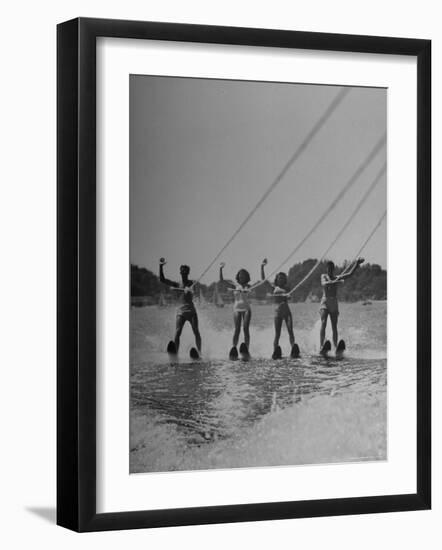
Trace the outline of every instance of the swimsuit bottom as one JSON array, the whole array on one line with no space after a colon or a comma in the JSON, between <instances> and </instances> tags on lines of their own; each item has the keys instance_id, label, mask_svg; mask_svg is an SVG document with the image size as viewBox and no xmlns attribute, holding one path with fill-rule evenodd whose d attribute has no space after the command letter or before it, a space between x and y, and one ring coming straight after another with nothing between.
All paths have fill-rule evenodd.
<instances>
[{"instance_id":1,"label":"swimsuit bottom","mask_svg":"<svg viewBox=\"0 0 442 550\"><path fill-rule=\"evenodd\" d=\"M337 298L330 297L328 298L322 298L320 306L320 311L323 310L327 311L329 313L334 313L339 314L339 311Z\"/></svg>"},{"instance_id":2,"label":"swimsuit bottom","mask_svg":"<svg viewBox=\"0 0 442 550\"><path fill-rule=\"evenodd\" d=\"M239 303L234 303L233 308L234 313L243 313L251 311L251 309L250 304L249 304L245 302L237 302Z\"/></svg>"},{"instance_id":3,"label":"swimsuit bottom","mask_svg":"<svg viewBox=\"0 0 442 550\"><path fill-rule=\"evenodd\" d=\"M197 315L197 313L195 307L187 304L186 305L180 306L177 310L176 314L177 318L180 317L186 321L192 322Z\"/></svg>"},{"instance_id":4,"label":"swimsuit bottom","mask_svg":"<svg viewBox=\"0 0 442 550\"><path fill-rule=\"evenodd\" d=\"M290 308L287 302L285 301L282 302L275 305L275 309L274 311L275 317L279 317L284 319L288 317L291 313Z\"/></svg>"}]
</instances>

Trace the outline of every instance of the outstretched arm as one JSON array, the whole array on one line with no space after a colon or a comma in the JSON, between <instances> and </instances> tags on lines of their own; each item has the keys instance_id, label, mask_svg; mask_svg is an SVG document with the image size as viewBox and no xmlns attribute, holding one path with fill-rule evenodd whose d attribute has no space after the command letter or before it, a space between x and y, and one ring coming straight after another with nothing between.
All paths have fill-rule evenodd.
<instances>
[{"instance_id":1,"label":"outstretched arm","mask_svg":"<svg viewBox=\"0 0 442 550\"><path fill-rule=\"evenodd\" d=\"M349 268L345 269L338 277L338 279L343 280L348 278L352 276L357 268L364 262L364 258L359 258L352 264L351 264Z\"/></svg>"},{"instance_id":2,"label":"outstretched arm","mask_svg":"<svg viewBox=\"0 0 442 550\"><path fill-rule=\"evenodd\" d=\"M176 282L167 279L164 275L164 265L167 263L164 258L160 258L159 269L159 276L160 282L174 288L178 288L179 284Z\"/></svg>"},{"instance_id":3,"label":"outstretched arm","mask_svg":"<svg viewBox=\"0 0 442 550\"><path fill-rule=\"evenodd\" d=\"M329 286L341 283L345 282L343 280L338 278L332 279L326 274L322 274L321 277L321 286Z\"/></svg>"}]
</instances>

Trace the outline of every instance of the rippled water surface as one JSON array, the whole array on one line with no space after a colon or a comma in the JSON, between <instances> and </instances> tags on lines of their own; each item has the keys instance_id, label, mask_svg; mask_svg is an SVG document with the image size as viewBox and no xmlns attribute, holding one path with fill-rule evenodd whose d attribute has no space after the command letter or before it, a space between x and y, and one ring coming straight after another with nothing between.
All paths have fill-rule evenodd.
<instances>
[{"instance_id":1,"label":"rippled water surface","mask_svg":"<svg viewBox=\"0 0 442 550\"><path fill-rule=\"evenodd\" d=\"M229 361L227 357L231 345L232 316L231 307L215 308L209 306L199 310L200 329L203 340L203 355L200 361L190 361L188 352L194 343L189 324L184 329L179 360L172 364L164 350L174 331L175 313L173 308L144 307L131 309L131 360L130 385L131 411L130 470L136 472L304 464L386 459L386 303L341 304L340 334L346 341L348 349L343 359L323 358L317 355L319 329L318 304L295 304L291 306L295 325L295 337L301 349L300 359L271 361L273 334L273 307L261 305L253 308L251 330L251 361ZM284 354L289 354L288 338L283 328L281 343Z\"/></svg>"}]
</instances>

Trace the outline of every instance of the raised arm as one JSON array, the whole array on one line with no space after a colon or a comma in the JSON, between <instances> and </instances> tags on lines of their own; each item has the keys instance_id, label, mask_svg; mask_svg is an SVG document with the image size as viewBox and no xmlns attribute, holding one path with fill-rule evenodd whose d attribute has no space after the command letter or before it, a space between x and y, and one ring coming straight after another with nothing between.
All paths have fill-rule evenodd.
<instances>
[{"instance_id":1,"label":"raised arm","mask_svg":"<svg viewBox=\"0 0 442 550\"><path fill-rule=\"evenodd\" d=\"M221 264L220 262L219 273L219 281L225 283L229 289L233 289L237 286L235 284L228 282L230 281L225 281L223 275L223 270L225 266L225 264L223 261Z\"/></svg>"},{"instance_id":2,"label":"raised arm","mask_svg":"<svg viewBox=\"0 0 442 550\"><path fill-rule=\"evenodd\" d=\"M174 288L178 288L179 287L178 283L167 279L164 275L164 265L168 262L163 258L161 258L159 264L159 276L160 282Z\"/></svg>"},{"instance_id":3,"label":"raised arm","mask_svg":"<svg viewBox=\"0 0 442 550\"><path fill-rule=\"evenodd\" d=\"M222 282L224 281L223 274L223 268L225 267L225 263L223 262L221 262L219 268L219 281Z\"/></svg>"},{"instance_id":4,"label":"raised arm","mask_svg":"<svg viewBox=\"0 0 442 550\"><path fill-rule=\"evenodd\" d=\"M267 260L266 258L262 260L261 267L261 279L262 281L266 280L265 273L265 265L267 265Z\"/></svg>"}]
</instances>

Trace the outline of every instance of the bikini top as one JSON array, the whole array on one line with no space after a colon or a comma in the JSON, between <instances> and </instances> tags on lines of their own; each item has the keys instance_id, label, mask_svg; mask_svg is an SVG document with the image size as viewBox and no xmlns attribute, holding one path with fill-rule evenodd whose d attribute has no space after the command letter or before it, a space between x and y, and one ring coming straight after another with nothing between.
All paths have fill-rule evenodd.
<instances>
[{"instance_id":1,"label":"bikini top","mask_svg":"<svg viewBox=\"0 0 442 550\"><path fill-rule=\"evenodd\" d=\"M273 295L275 303L280 303L287 302L288 297L287 294L287 290L283 288L274 285L273 290Z\"/></svg>"},{"instance_id":2,"label":"bikini top","mask_svg":"<svg viewBox=\"0 0 442 550\"><path fill-rule=\"evenodd\" d=\"M233 291L235 307L236 306L241 304L249 306L248 296L250 293L250 288L248 287L244 287L238 284L236 284L234 288L230 289Z\"/></svg>"}]
</instances>

